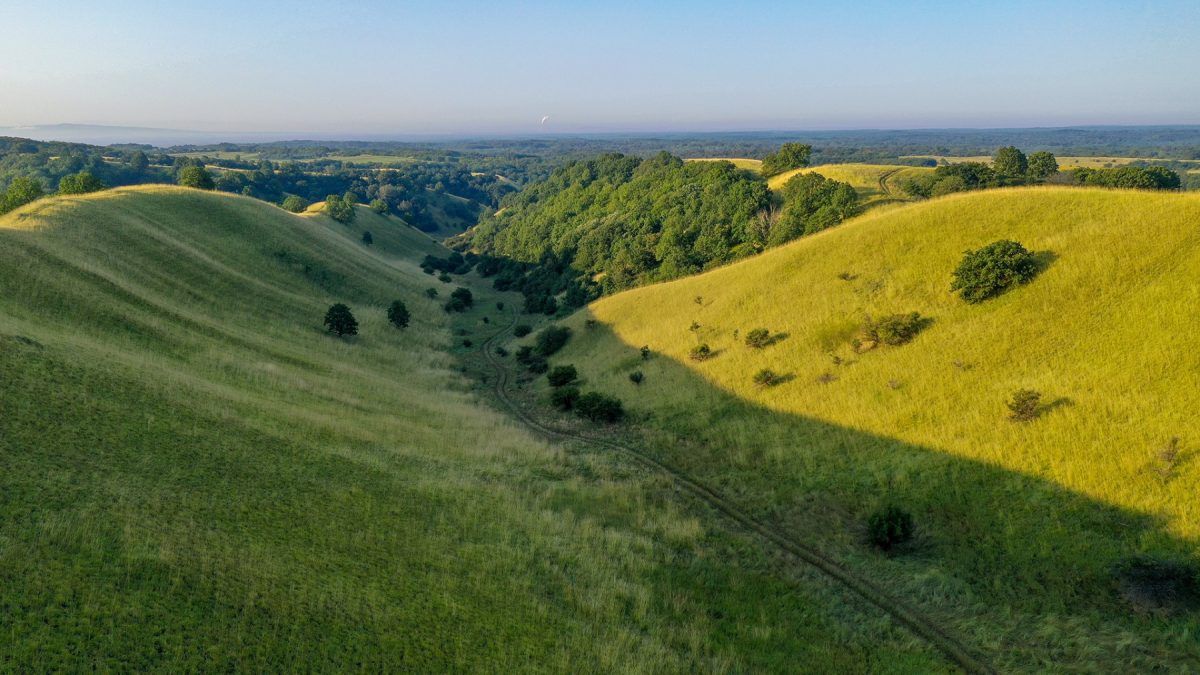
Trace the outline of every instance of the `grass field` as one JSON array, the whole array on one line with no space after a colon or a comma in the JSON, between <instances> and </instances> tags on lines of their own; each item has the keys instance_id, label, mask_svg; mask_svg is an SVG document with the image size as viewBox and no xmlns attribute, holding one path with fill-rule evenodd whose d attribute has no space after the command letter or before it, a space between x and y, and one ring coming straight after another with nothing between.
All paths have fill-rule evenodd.
<instances>
[{"instance_id":1,"label":"grass field","mask_svg":"<svg viewBox=\"0 0 1200 675\"><path fill-rule=\"evenodd\" d=\"M249 198L164 187L142 187L37 201L0 219L0 670L27 671L525 671L735 672L805 668L834 672L927 672L947 669L929 648L810 571L777 558L678 496L668 482L601 453L569 452L536 439L485 405L461 371L471 360L459 331L478 341L500 325L499 297L478 283L476 308L451 319L439 307L451 287L422 274L415 261L438 246L401 223L363 210L351 228L316 214L297 216ZM350 303L361 324L359 336L339 340L322 331L321 316L334 300ZM413 312L412 326L402 332L385 323L384 306L399 297ZM368 249L358 242L361 229L372 229L377 245Z\"/></svg>"},{"instance_id":2,"label":"grass field","mask_svg":"<svg viewBox=\"0 0 1200 675\"><path fill-rule=\"evenodd\" d=\"M772 177L767 181L771 190L779 190L793 177L801 173L818 173L826 178L848 183L858 191L865 205L870 205L878 202L903 201L909 198L896 186L895 181L902 178L924 175L932 172L932 168L897 165L851 164L831 164L792 170Z\"/></svg>"},{"instance_id":3,"label":"grass field","mask_svg":"<svg viewBox=\"0 0 1200 675\"><path fill-rule=\"evenodd\" d=\"M1197 614L1137 615L1117 592L1113 566L1135 554L1195 561L1200 535L1199 389L1200 340L1194 326L1200 299L1200 196L1061 188L1021 188L965 194L873 213L718 271L604 298L566 321L576 336L553 362L576 364L589 387L618 395L635 416L635 433L652 453L723 489L761 516L836 551L840 559L954 626L1005 670L1180 671L1200 666L1200 618ZM1041 255L1046 267L1032 283L980 305L968 305L949 292L951 273L965 251L1001 238L1014 238ZM911 344L856 353L849 342L866 317L914 310L933 321ZM887 557L864 545L864 521L871 511L890 503L913 512L919 531L911 550ZM1009 421L1005 401L1019 388L1039 389L1046 405L1040 418L1025 424ZM757 326L781 335L778 343L756 351L738 339ZM763 389L750 376L764 367L779 373L783 383ZM716 353L709 361L690 361L688 351L703 341ZM1168 465L1161 453L1177 437L1180 455ZM646 375L640 386L627 378L635 368ZM637 352L645 344L653 353L647 362Z\"/></svg>"},{"instance_id":4,"label":"grass field","mask_svg":"<svg viewBox=\"0 0 1200 675\"><path fill-rule=\"evenodd\" d=\"M1159 158L1117 157L1112 156L1056 156L1060 170L1069 170L1082 167L1087 168L1106 168L1120 166L1139 161L1163 161ZM916 159L933 159L941 163L981 162L991 164L992 156L966 156L962 157L931 155L916 155L905 157ZM1185 160L1171 159L1174 161L1200 164L1200 160Z\"/></svg>"},{"instance_id":5,"label":"grass field","mask_svg":"<svg viewBox=\"0 0 1200 675\"><path fill-rule=\"evenodd\" d=\"M744 158L689 158L684 161L725 161L731 163L740 168L756 171L761 170L762 160Z\"/></svg>"}]
</instances>

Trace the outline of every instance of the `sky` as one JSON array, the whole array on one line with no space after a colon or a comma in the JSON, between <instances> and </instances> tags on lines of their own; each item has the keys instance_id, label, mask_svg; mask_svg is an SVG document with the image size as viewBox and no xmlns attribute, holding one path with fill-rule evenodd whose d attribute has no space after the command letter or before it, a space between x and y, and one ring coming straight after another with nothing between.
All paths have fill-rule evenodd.
<instances>
[{"instance_id":1,"label":"sky","mask_svg":"<svg viewBox=\"0 0 1200 675\"><path fill-rule=\"evenodd\" d=\"M126 1L0 2L0 127L65 123L121 125L209 131L347 134L541 134L593 132L866 129L1200 123L1200 1L1024 2L703 2L290 2L209 0L193 3Z\"/></svg>"}]
</instances>

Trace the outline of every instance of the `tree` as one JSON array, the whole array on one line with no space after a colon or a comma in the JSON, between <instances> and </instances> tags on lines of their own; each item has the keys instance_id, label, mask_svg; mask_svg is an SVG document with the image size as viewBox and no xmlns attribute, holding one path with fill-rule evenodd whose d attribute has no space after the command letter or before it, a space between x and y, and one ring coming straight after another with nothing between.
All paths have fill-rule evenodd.
<instances>
[{"instance_id":1,"label":"tree","mask_svg":"<svg viewBox=\"0 0 1200 675\"><path fill-rule=\"evenodd\" d=\"M766 155L762 161L761 172L763 176L768 177L782 173L793 169L805 167L809 165L812 149L811 145L796 143L784 143L777 152Z\"/></svg>"},{"instance_id":2,"label":"tree","mask_svg":"<svg viewBox=\"0 0 1200 675\"><path fill-rule=\"evenodd\" d=\"M374 212L381 215L385 215L389 211L389 207L386 201L378 199L370 201L369 208Z\"/></svg>"},{"instance_id":3,"label":"tree","mask_svg":"<svg viewBox=\"0 0 1200 675\"><path fill-rule=\"evenodd\" d=\"M463 312L470 308L474 303L474 299L470 289L459 287L452 292L448 301L444 306L445 312Z\"/></svg>"},{"instance_id":4,"label":"tree","mask_svg":"<svg viewBox=\"0 0 1200 675\"><path fill-rule=\"evenodd\" d=\"M575 410L581 416L595 422L613 423L619 421L625 414L620 400L597 392L588 392L579 397L574 403Z\"/></svg>"},{"instance_id":5,"label":"tree","mask_svg":"<svg viewBox=\"0 0 1200 675\"><path fill-rule=\"evenodd\" d=\"M70 194L82 194L94 192L105 189L106 185L87 170L65 176L60 180L58 192L65 195Z\"/></svg>"},{"instance_id":6,"label":"tree","mask_svg":"<svg viewBox=\"0 0 1200 675\"><path fill-rule=\"evenodd\" d=\"M1059 169L1055 156L1051 153L1046 151L1040 151L1029 154L1028 161L1028 174L1031 179L1038 180L1044 180L1057 173Z\"/></svg>"},{"instance_id":7,"label":"tree","mask_svg":"<svg viewBox=\"0 0 1200 675\"><path fill-rule=\"evenodd\" d=\"M373 236L370 231L364 231L361 237L362 243L367 246L373 245Z\"/></svg>"},{"instance_id":8,"label":"tree","mask_svg":"<svg viewBox=\"0 0 1200 675\"><path fill-rule=\"evenodd\" d=\"M549 384L553 387L560 387L570 384L578 379L578 374L576 368L572 365L563 365L555 367L548 372L547 376Z\"/></svg>"},{"instance_id":9,"label":"tree","mask_svg":"<svg viewBox=\"0 0 1200 675\"><path fill-rule=\"evenodd\" d=\"M1019 243L1011 240L999 240L977 250L967 251L953 275L951 290L958 292L969 303L975 304L1000 294L1020 284L1028 283L1036 274L1038 265L1035 256Z\"/></svg>"},{"instance_id":10,"label":"tree","mask_svg":"<svg viewBox=\"0 0 1200 675\"><path fill-rule=\"evenodd\" d=\"M42 197L45 193L40 181L24 176L14 178L9 185L7 191L0 196L0 213L5 213Z\"/></svg>"},{"instance_id":11,"label":"tree","mask_svg":"<svg viewBox=\"0 0 1200 675\"><path fill-rule=\"evenodd\" d=\"M1009 177L1024 177L1028 170L1028 162L1024 153L1014 146L1005 146L996 151L993 160L993 169L998 175Z\"/></svg>"},{"instance_id":12,"label":"tree","mask_svg":"<svg viewBox=\"0 0 1200 675\"><path fill-rule=\"evenodd\" d=\"M360 202L358 195L352 191L348 190L342 195L342 200L348 205L352 206Z\"/></svg>"},{"instance_id":13,"label":"tree","mask_svg":"<svg viewBox=\"0 0 1200 675\"><path fill-rule=\"evenodd\" d=\"M283 200L282 204L282 208L293 213L301 213L307 208L308 202L302 197L295 195L290 195Z\"/></svg>"},{"instance_id":14,"label":"tree","mask_svg":"<svg viewBox=\"0 0 1200 675\"><path fill-rule=\"evenodd\" d=\"M140 150L136 150L129 158L130 169L135 173L140 175L146 171L149 166L149 161L145 153Z\"/></svg>"},{"instance_id":15,"label":"tree","mask_svg":"<svg viewBox=\"0 0 1200 675\"><path fill-rule=\"evenodd\" d=\"M178 182L181 186L204 190L211 190L215 189L215 183L212 177L209 173L203 166L193 165L188 165L182 169L179 175Z\"/></svg>"},{"instance_id":16,"label":"tree","mask_svg":"<svg viewBox=\"0 0 1200 675\"><path fill-rule=\"evenodd\" d=\"M324 324L330 332L332 332L340 337L347 335L357 335L358 323L348 306L342 303L336 303L329 308L324 319Z\"/></svg>"},{"instance_id":17,"label":"tree","mask_svg":"<svg viewBox=\"0 0 1200 675\"><path fill-rule=\"evenodd\" d=\"M400 300L395 300L390 305L387 312L387 317L390 323L399 329L408 327L410 319L410 313L405 304Z\"/></svg>"},{"instance_id":18,"label":"tree","mask_svg":"<svg viewBox=\"0 0 1200 675\"><path fill-rule=\"evenodd\" d=\"M549 326L541 331L536 338L536 351L543 356L551 356L562 348L571 336L571 332L570 328L563 326Z\"/></svg>"},{"instance_id":19,"label":"tree","mask_svg":"<svg viewBox=\"0 0 1200 675\"><path fill-rule=\"evenodd\" d=\"M347 202L341 197L337 195L330 195L325 199L324 211L328 216L337 221L343 223L349 223L355 218L355 211L351 202Z\"/></svg>"}]
</instances>

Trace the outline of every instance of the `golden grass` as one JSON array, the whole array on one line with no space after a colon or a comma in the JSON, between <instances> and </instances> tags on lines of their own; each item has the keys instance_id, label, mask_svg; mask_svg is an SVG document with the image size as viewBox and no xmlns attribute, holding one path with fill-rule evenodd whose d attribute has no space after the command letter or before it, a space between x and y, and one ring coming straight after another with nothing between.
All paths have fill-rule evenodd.
<instances>
[{"instance_id":1,"label":"golden grass","mask_svg":"<svg viewBox=\"0 0 1200 675\"><path fill-rule=\"evenodd\" d=\"M1059 658L1078 664L1150 664L1137 655L1140 648L1182 664L1199 657L1195 644L1179 637L1198 630L1195 619L1154 627L1139 623L1112 599L1108 569L1117 559L1140 551L1195 555L1200 537L1200 461L1180 460L1166 481L1156 473L1158 450L1178 436L1189 459L1200 451L1199 405L1200 334L1194 329L1200 298L1200 195L1060 188L1020 188L964 194L871 214L717 271L604 298L568 321L578 336L558 360L576 363L591 386L619 395L652 428L662 453L787 522L851 546L822 519L863 518L873 504L896 498L918 512L934 552L929 564L889 568L913 594L930 593L930 585L906 574L942 576L959 597L929 601L1013 650L1013 658L1051 658L1039 648L1061 649ZM1002 238L1014 239L1053 261L1032 283L981 305L968 305L949 292L950 277L963 252ZM910 344L855 354L849 339L866 317L914 310L934 322ZM1040 419L1026 425L1008 421L1004 401L1018 388L1038 389L1052 405ZM748 348L737 338L756 326L787 334L781 342L760 351ZM750 376L763 367L784 375L788 381L764 390ZM711 361L691 362L687 352L702 341L718 354ZM1031 630L1055 636L1052 646L1029 644ZM626 376L635 367L645 371L645 384L633 389ZM661 356L641 364L635 350L644 344ZM603 328L586 329L586 316Z\"/></svg>"},{"instance_id":2,"label":"golden grass","mask_svg":"<svg viewBox=\"0 0 1200 675\"><path fill-rule=\"evenodd\" d=\"M802 173L818 173L826 178L848 183L858 191L865 205L881 201L907 200L908 196L902 192L896 184L897 179L914 177L931 173L933 168L898 165L885 165L851 163L847 164L830 164L792 170L772 177L767 181L771 190L779 190L793 177Z\"/></svg>"},{"instance_id":3,"label":"golden grass","mask_svg":"<svg viewBox=\"0 0 1200 675\"><path fill-rule=\"evenodd\" d=\"M684 161L723 161L731 163L737 167L754 171L760 171L762 162L761 160L746 158L689 158Z\"/></svg>"}]
</instances>

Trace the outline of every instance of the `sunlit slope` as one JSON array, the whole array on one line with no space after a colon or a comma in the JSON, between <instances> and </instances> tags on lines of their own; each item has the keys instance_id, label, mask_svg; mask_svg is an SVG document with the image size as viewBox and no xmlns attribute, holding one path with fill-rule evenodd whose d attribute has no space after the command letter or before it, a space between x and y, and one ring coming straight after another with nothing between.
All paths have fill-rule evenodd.
<instances>
[{"instance_id":1,"label":"sunlit slope","mask_svg":"<svg viewBox=\"0 0 1200 675\"><path fill-rule=\"evenodd\" d=\"M1097 621L1087 642L1071 637L1081 655L1143 649L1118 645L1126 610L1113 599L1111 565L1132 553L1194 554L1200 535L1200 462L1177 458L1164 478L1161 451L1177 436L1185 459L1200 450L1200 386L1200 334L1194 329L1200 300L1200 195L1041 188L1025 188L966 194L872 214L723 269L602 299L570 320L578 335L558 360L575 363L590 384L616 394L651 427L668 431L662 450L675 461L715 480L796 526L819 532L831 514L846 530L843 540L854 545L854 529L878 504L897 501L918 515L932 569L974 589L958 598L1030 612L1052 624L1054 614L1078 612ZM980 305L968 305L950 292L951 273L964 252L1001 238L1016 239L1049 262L1034 282ZM850 339L866 317L916 311L933 323L909 345L854 353ZM1015 389L1038 389L1049 407L1039 419L1023 425L1009 420L1005 404ZM762 350L749 349L740 338L758 326L787 336ZM751 377L765 367L785 378L777 387L758 388ZM689 350L704 342L717 354L705 362L689 360ZM626 377L633 368L645 371L645 383L634 387ZM656 355L643 363L636 352L644 344ZM928 578L913 591L928 591Z\"/></svg>"},{"instance_id":2,"label":"sunlit slope","mask_svg":"<svg viewBox=\"0 0 1200 675\"><path fill-rule=\"evenodd\" d=\"M746 546L681 514L670 493L597 458L569 458L515 428L476 399L450 354L451 322L426 287L451 288L421 273L416 263L433 244L361 209L353 228L317 215L297 216L249 198L162 187L122 189L88 196L39 201L0 219L0 662L17 670L340 670L351 667L373 670L704 670L772 668L800 656L835 670L864 670L883 663L921 670L939 667L929 650L877 617L849 614L809 580L801 584L736 560ZM320 319L331 302L347 301L360 321L360 335L342 340L325 334ZM476 337L497 298L478 288L479 306L454 325ZM384 306L397 297L409 304L413 324L402 332L385 323ZM360 227L377 229L375 248L359 242Z\"/></svg>"},{"instance_id":3,"label":"sunlit slope","mask_svg":"<svg viewBox=\"0 0 1200 675\"><path fill-rule=\"evenodd\" d=\"M791 170L772 177L767 181L771 190L779 190L792 178L801 173L818 173L826 178L848 183L858 191L865 204L869 205L877 202L903 200L909 198L896 185L897 180L925 175L932 172L933 168L895 165L849 163L847 164L830 164Z\"/></svg>"}]
</instances>

